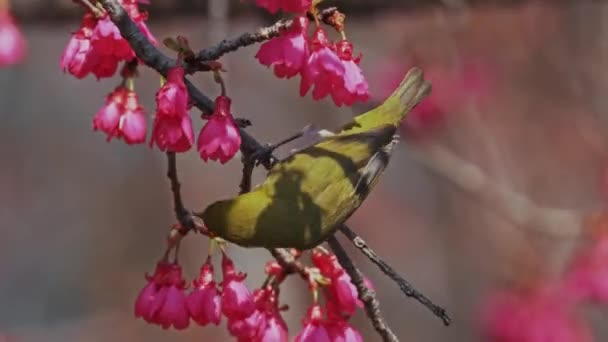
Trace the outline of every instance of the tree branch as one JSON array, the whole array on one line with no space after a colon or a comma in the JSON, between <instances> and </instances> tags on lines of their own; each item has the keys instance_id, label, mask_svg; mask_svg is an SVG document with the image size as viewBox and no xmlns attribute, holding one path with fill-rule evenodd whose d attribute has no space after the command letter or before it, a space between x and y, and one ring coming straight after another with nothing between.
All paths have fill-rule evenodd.
<instances>
[{"instance_id":1,"label":"tree branch","mask_svg":"<svg viewBox=\"0 0 608 342\"><path fill-rule=\"evenodd\" d=\"M353 231L346 225L342 225L339 229L353 244L361 252L385 274L395 282L396 282L401 290L405 295L414 299L429 309L434 315L443 320L445 326L450 325L451 319L445 309L435 304L423 294L417 290L406 280L401 276L387 263L372 250L360 236Z\"/></svg>"},{"instance_id":2,"label":"tree branch","mask_svg":"<svg viewBox=\"0 0 608 342\"><path fill-rule=\"evenodd\" d=\"M248 46L268 40L278 36L283 31L290 28L294 20L286 20L282 19L270 26L261 28L253 33L247 32L231 39L225 39L216 45L202 50L196 55L196 62L204 62L218 59L227 53L235 51L240 48ZM324 10L319 13L319 18L320 20L329 24L329 20L337 10L336 6Z\"/></svg>"},{"instance_id":3,"label":"tree branch","mask_svg":"<svg viewBox=\"0 0 608 342\"><path fill-rule=\"evenodd\" d=\"M176 218L180 225L176 230L184 237L190 230L194 230L197 232L208 235L208 231L202 222L192 214L190 210L186 209L183 203L181 192L181 185L178 178L177 169L176 154L173 152L166 152L167 160L167 178L169 179L173 196L174 210Z\"/></svg>"},{"instance_id":4,"label":"tree branch","mask_svg":"<svg viewBox=\"0 0 608 342\"><path fill-rule=\"evenodd\" d=\"M374 290L367 287L364 280L363 276L353 263L347 253L333 234L327 241L332 250L336 256L340 264L345 270L351 278L351 282L355 285L360 299L364 304L365 310L367 315L370 319L375 329L382 338L383 342L397 342L399 341L397 337L392 331L382 316L379 302L376 297Z\"/></svg>"}]
</instances>

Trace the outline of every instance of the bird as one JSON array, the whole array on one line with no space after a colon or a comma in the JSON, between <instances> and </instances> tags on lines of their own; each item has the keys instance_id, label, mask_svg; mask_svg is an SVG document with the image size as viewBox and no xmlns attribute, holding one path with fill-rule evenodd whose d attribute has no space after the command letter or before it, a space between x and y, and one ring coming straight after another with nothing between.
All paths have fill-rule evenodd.
<instances>
[{"instance_id":1,"label":"bird","mask_svg":"<svg viewBox=\"0 0 608 342\"><path fill-rule=\"evenodd\" d=\"M398 139L397 129L401 121L431 90L431 84L425 80L421 69L414 67L408 71L397 89L379 106L354 118L335 133L324 130L318 142L298 150L273 165L264 181L249 192L212 203L201 212L194 212L195 216L200 218L212 235L244 247L283 248L310 249L322 243L338 229L361 205L375 185L386 168Z\"/></svg>"}]
</instances>

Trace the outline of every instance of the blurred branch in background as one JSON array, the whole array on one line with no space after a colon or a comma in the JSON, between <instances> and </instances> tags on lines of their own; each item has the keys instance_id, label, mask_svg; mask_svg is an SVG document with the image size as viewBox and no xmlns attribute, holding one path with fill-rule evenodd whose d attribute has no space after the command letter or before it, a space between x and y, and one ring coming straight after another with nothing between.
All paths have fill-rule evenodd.
<instances>
[{"instance_id":1,"label":"blurred branch in background","mask_svg":"<svg viewBox=\"0 0 608 342\"><path fill-rule=\"evenodd\" d=\"M432 142L426 142L408 145L410 154L419 162L438 175L479 200L480 204L489 206L489 210L494 210L519 227L527 227L540 234L553 238L577 238L580 234L583 215L575 210L557 208L543 207L531 200L524 194L520 193L488 176L480 167L458 156L439 144Z\"/></svg>"}]
</instances>

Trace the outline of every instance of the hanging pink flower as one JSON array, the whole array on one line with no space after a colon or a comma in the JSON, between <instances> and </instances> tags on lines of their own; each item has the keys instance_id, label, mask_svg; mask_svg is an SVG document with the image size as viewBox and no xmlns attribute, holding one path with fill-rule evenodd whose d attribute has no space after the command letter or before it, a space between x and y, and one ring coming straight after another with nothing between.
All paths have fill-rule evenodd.
<instances>
[{"instance_id":1,"label":"hanging pink flower","mask_svg":"<svg viewBox=\"0 0 608 342\"><path fill-rule=\"evenodd\" d=\"M187 305L192 319L200 325L204 326L210 323L218 325L221 318L221 297L216 284L213 278L213 268L210 257L202 267L199 276L193 282L193 289L187 298Z\"/></svg>"},{"instance_id":2,"label":"hanging pink flower","mask_svg":"<svg viewBox=\"0 0 608 342\"><path fill-rule=\"evenodd\" d=\"M121 138L128 144L138 144L145 141L146 133L146 123L145 114L138 100L137 94L123 86L118 86L112 93L108 95L105 105L97 112L93 120L93 129L102 131L107 134L107 142L114 138Z\"/></svg>"},{"instance_id":3,"label":"hanging pink flower","mask_svg":"<svg viewBox=\"0 0 608 342\"><path fill-rule=\"evenodd\" d=\"M135 304L135 317L140 317L149 323L156 324L167 330L171 325L176 329L181 330L188 327L190 317L187 309L186 300L184 292L185 282L182 276L182 270L180 266L176 264L164 262L158 262L155 272L152 276L146 276L148 283L140 293Z\"/></svg>"},{"instance_id":4,"label":"hanging pink flower","mask_svg":"<svg viewBox=\"0 0 608 342\"><path fill-rule=\"evenodd\" d=\"M302 329L295 338L294 342L332 342L328 330L324 321L323 313L321 308L317 303L307 310L306 316L303 321L303 327Z\"/></svg>"},{"instance_id":5,"label":"hanging pink flower","mask_svg":"<svg viewBox=\"0 0 608 342\"><path fill-rule=\"evenodd\" d=\"M330 284L324 288L324 293L328 302L332 304L336 311L342 314L349 316L353 315L358 307L362 305L358 298L358 291L352 282L350 277L338 262L335 255L322 252L317 249L312 252L312 260L314 265L320 270L321 274L330 280Z\"/></svg>"},{"instance_id":6,"label":"hanging pink flower","mask_svg":"<svg viewBox=\"0 0 608 342\"><path fill-rule=\"evenodd\" d=\"M229 319L244 319L251 315L255 308L253 295L244 282L246 274L236 271L233 261L224 253L222 257L222 268L223 272L222 291L221 305L223 314Z\"/></svg>"},{"instance_id":7,"label":"hanging pink flower","mask_svg":"<svg viewBox=\"0 0 608 342\"><path fill-rule=\"evenodd\" d=\"M7 8L0 9L0 67L8 66L16 64L22 61L26 55L26 41L21 31L15 22L15 20Z\"/></svg>"},{"instance_id":8,"label":"hanging pink flower","mask_svg":"<svg viewBox=\"0 0 608 342\"><path fill-rule=\"evenodd\" d=\"M92 49L91 39L92 33L96 23L96 20L92 14L87 13L83 18L81 26L79 30L73 33L62 55L60 62L60 66L63 71L68 72L79 79L82 79L92 71L92 67L97 64L97 59L99 58Z\"/></svg>"},{"instance_id":9,"label":"hanging pink flower","mask_svg":"<svg viewBox=\"0 0 608 342\"><path fill-rule=\"evenodd\" d=\"M334 103L338 106L346 105L350 106L357 101L364 102L368 100L369 98L368 84L359 66L360 56L354 60L353 55L353 45L347 40L342 40L336 44L337 54L344 67L344 72L343 83L336 83L331 92Z\"/></svg>"},{"instance_id":10,"label":"hanging pink flower","mask_svg":"<svg viewBox=\"0 0 608 342\"><path fill-rule=\"evenodd\" d=\"M275 75L280 78L290 78L300 73L309 55L307 33L309 22L307 18L303 16L294 18L292 26L278 37L272 39L261 45L259 50L255 56L261 64L272 67Z\"/></svg>"},{"instance_id":11,"label":"hanging pink flower","mask_svg":"<svg viewBox=\"0 0 608 342\"><path fill-rule=\"evenodd\" d=\"M313 99L319 100L330 94L335 84L343 84L345 72L345 68L342 62L335 52L335 47L331 45L327 38L326 33L321 28L317 28L313 35L310 45L310 54L301 73L302 76L300 86L300 95L304 97L314 84Z\"/></svg>"},{"instance_id":12,"label":"hanging pink flower","mask_svg":"<svg viewBox=\"0 0 608 342\"><path fill-rule=\"evenodd\" d=\"M60 61L61 68L80 79L91 73L95 75L98 79L110 77L116 74L119 63L131 61L136 55L127 41L123 39L118 29L110 19L108 14L99 15L88 12L84 16L80 29L74 33L65 49ZM152 43L156 45L156 41L145 24L147 14L139 12L138 1L124 0L122 4L135 23Z\"/></svg>"},{"instance_id":13,"label":"hanging pink flower","mask_svg":"<svg viewBox=\"0 0 608 342\"><path fill-rule=\"evenodd\" d=\"M231 99L223 95L216 98L214 111L209 117L205 125L201 130L198 137L197 146L198 151L201 157L204 161L213 160L218 160L223 164L230 160L236 153L239 149L241 142L241 137L237 126L230 112Z\"/></svg>"},{"instance_id":14,"label":"hanging pink flower","mask_svg":"<svg viewBox=\"0 0 608 342\"><path fill-rule=\"evenodd\" d=\"M194 135L191 118L188 114L188 95L184 81L184 69L181 67L174 67L168 73L166 82L156 94L157 111L155 116L154 125L151 138L150 145L156 144L161 151L184 152L190 149L194 142Z\"/></svg>"},{"instance_id":15,"label":"hanging pink flower","mask_svg":"<svg viewBox=\"0 0 608 342\"><path fill-rule=\"evenodd\" d=\"M230 333L240 341L273 342L288 342L288 335L287 326L280 314L278 304L278 294L271 286L266 288L258 289L253 294L255 306L254 310L248 317L239 319L237 318L230 318L228 324Z\"/></svg>"}]
</instances>

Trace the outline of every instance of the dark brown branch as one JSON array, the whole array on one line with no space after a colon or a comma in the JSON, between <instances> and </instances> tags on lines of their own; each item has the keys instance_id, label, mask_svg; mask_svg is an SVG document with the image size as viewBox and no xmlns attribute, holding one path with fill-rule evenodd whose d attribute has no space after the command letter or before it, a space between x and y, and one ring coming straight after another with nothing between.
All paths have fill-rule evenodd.
<instances>
[{"instance_id":1,"label":"dark brown branch","mask_svg":"<svg viewBox=\"0 0 608 342\"><path fill-rule=\"evenodd\" d=\"M178 177L177 170L176 155L172 152L166 152L167 160L167 176L170 182L173 196L174 209L175 215L180 225L179 231L182 235L186 235L191 230L201 231L198 228L193 216L191 212L185 208L183 202L181 194L181 185Z\"/></svg>"},{"instance_id":2,"label":"dark brown branch","mask_svg":"<svg viewBox=\"0 0 608 342\"><path fill-rule=\"evenodd\" d=\"M406 280L401 276L388 264L373 251L360 236L345 225L341 225L340 230L354 245L360 251L385 274L397 283L402 292L407 296L416 300L425 306L439 318L442 319L445 325L450 325L451 319L445 309L435 304L423 294L417 290Z\"/></svg>"},{"instance_id":3,"label":"dark brown branch","mask_svg":"<svg viewBox=\"0 0 608 342\"><path fill-rule=\"evenodd\" d=\"M249 160L246 156L242 156L242 163L243 165L241 182L239 186L240 190L239 194L243 194L250 191L252 184L252 175L255 165L255 163Z\"/></svg>"},{"instance_id":4,"label":"dark brown branch","mask_svg":"<svg viewBox=\"0 0 608 342\"><path fill-rule=\"evenodd\" d=\"M216 45L212 47L201 50L196 56L196 60L199 62L209 61L218 59L227 53L235 51L240 48L248 46L268 40L278 36L282 31L290 28L294 20L286 20L282 19L270 26L261 28L253 33L247 32L231 39L225 39ZM324 10L319 13L320 20L324 22L329 22L330 19L337 10L335 7L331 7Z\"/></svg>"},{"instance_id":5,"label":"dark brown branch","mask_svg":"<svg viewBox=\"0 0 608 342\"><path fill-rule=\"evenodd\" d=\"M333 234L327 241L332 250L336 256L341 266L343 267L350 277L358 292L359 298L364 304L365 310L367 315L370 319L375 329L385 342L398 342L398 339L385 321L381 314L379 301L377 299L374 290L367 287L362 274L356 267L342 246Z\"/></svg>"}]
</instances>

